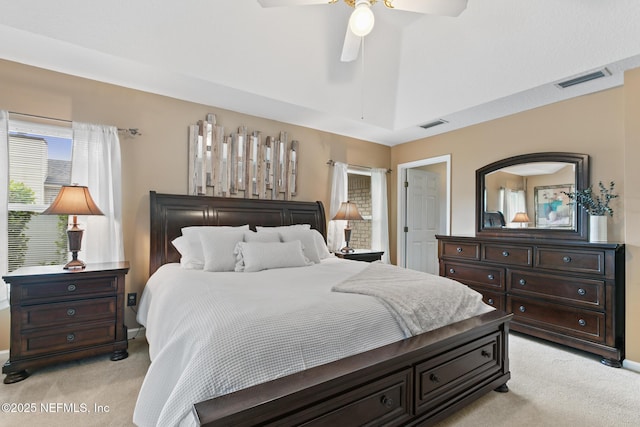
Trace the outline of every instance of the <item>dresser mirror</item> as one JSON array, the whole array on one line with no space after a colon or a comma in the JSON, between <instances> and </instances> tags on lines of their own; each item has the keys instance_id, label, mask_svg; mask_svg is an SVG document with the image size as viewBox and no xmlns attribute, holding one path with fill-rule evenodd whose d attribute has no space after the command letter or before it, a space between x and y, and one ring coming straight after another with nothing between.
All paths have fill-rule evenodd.
<instances>
[{"instance_id":1,"label":"dresser mirror","mask_svg":"<svg viewBox=\"0 0 640 427\"><path fill-rule=\"evenodd\" d=\"M584 154L556 152L526 154L503 159L476 170L476 232L477 236L498 237L525 237L529 238L587 240L587 226L588 220L586 212L573 204L563 192L572 192L589 187L589 156Z\"/></svg>"}]
</instances>

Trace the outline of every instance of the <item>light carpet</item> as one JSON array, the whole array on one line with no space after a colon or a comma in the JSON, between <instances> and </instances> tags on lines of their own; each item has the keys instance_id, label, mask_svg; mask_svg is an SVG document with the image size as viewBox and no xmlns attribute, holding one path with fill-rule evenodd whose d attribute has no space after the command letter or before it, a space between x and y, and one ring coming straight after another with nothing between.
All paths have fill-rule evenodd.
<instances>
[{"instance_id":1,"label":"light carpet","mask_svg":"<svg viewBox=\"0 0 640 427\"><path fill-rule=\"evenodd\" d=\"M640 426L640 374L628 370L611 368L600 364L598 357L516 334L510 334L510 366L512 377L508 384L510 389L508 393L492 392L440 423L438 427L530 426L605 427ZM130 340L128 359L112 363L107 355L57 365L37 370L25 381L10 385L0 384L0 403L12 405L16 410L19 405L35 405L36 411L31 413L0 412L0 426L130 426L137 395L149 363L148 347L144 339Z\"/></svg>"}]
</instances>

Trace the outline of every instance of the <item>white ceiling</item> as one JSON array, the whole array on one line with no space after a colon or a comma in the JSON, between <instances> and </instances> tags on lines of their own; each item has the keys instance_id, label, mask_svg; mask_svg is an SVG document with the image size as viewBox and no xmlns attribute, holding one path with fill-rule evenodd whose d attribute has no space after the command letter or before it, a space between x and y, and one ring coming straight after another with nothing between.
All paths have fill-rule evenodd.
<instances>
[{"instance_id":1,"label":"white ceiling","mask_svg":"<svg viewBox=\"0 0 640 427\"><path fill-rule=\"evenodd\" d=\"M344 3L297 7L261 8L256 0L114 0L97 2L82 0L0 0L0 58L203 104L389 145L418 139L622 84L624 69L640 67L640 0L469 0L468 7L458 18L440 17L386 9L380 1L373 6L377 24L365 41L364 62L343 63L339 61L348 17L352 9ZM567 89L558 89L553 83L606 66L613 75ZM426 130L418 126L442 118L449 123Z\"/></svg>"}]
</instances>

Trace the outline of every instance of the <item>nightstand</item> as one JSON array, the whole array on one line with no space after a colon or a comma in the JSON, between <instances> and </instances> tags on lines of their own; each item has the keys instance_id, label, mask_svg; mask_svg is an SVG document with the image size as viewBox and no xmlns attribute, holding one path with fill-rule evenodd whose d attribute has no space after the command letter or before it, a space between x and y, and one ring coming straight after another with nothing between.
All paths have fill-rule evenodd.
<instances>
[{"instance_id":1,"label":"nightstand","mask_svg":"<svg viewBox=\"0 0 640 427\"><path fill-rule=\"evenodd\" d=\"M345 259L360 261L368 262L372 262L380 260L385 251L373 251L365 249L357 249L353 252L348 253L336 252L334 253L337 257Z\"/></svg>"},{"instance_id":2,"label":"nightstand","mask_svg":"<svg viewBox=\"0 0 640 427\"><path fill-rule=\"evenodd\" d=\"M41 266L20 268L2 277L10 286L11 333L9 359L4 365L2 371L6 376L3 383L9 384L24 380L30 374L26 371L43 366L105 353L111 353L111 360L120 360L127 357L127 330L124 324L125 290L125 276L129 269L129 262L88 264L83 270L64 270L62 266Z\"/></svg>"}]
</instances>

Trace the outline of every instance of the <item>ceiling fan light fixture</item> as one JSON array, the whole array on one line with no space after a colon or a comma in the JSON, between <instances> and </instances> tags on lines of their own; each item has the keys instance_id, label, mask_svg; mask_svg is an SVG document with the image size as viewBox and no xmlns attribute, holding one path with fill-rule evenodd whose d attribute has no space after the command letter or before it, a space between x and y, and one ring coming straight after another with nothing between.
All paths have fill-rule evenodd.
<instances>
[{"instance_id":1,"label":"ceiling fan light fixture","mask_svg":"<svg viewBox=\"0 0 640 427\"><path fill-rule=\"evenodd\" d=\"M355 5L355 9L352 13L349 20L349 29L356 35L362 37L366 36L372 31L375 21L374 15L371 9L371 3L367 0L358 0Z\"/></svg>"}]
</instances>

